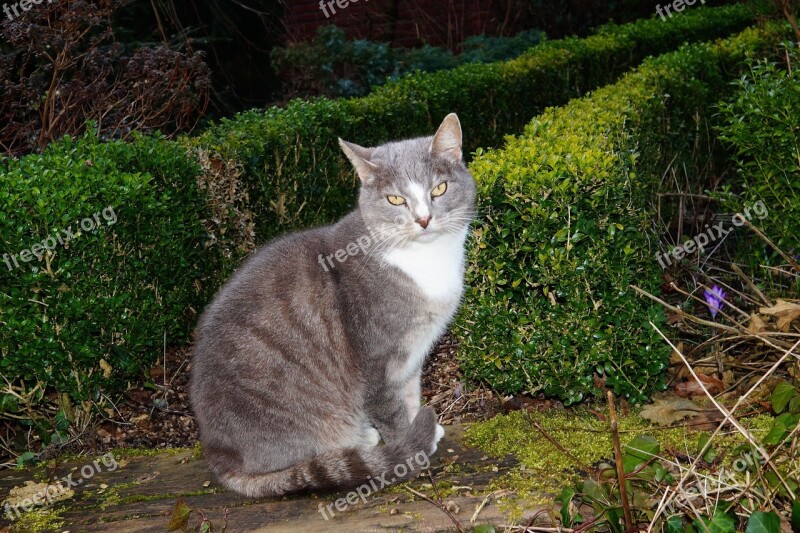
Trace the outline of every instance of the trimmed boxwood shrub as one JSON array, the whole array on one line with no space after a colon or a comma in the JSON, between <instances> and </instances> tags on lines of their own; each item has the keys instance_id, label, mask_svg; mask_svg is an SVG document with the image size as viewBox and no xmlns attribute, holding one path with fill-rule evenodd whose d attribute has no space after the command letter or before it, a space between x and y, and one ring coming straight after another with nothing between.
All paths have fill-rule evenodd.
<instances>
[{"instance_id":1,"label":"trimmed boxwood shrub","mask_svg":"<svg viewBox=\"0 0 800 533\"><path fill-rule=\"evenodd\" d=\"M357 183L336 142L337 135L366 146L407 136L428 135L448 112L457 112L466 131L467 150L498 145L505 134L517 132L547 106L561 104L596 87L609 83L648 55L675 49L682 42L719 38L744 28L753 20L744 5L718 8L695 8L665 23L659 19L642 20L628 25L604 27L597 35L582 39L572 38L548 42L511 61L487 64L470 64L448 71L414 74L381 87L365 98L354 99L293 101L285 108L249 111L215 125L193 142L243 164L258 224L256 231L262 240L286 229L330 222L351 208Z\"/></svg>"},{"instance_id":2,"label":"trimmed boxwood shrub","mask_svg":"<svg viewBox=\"0 0 800 533\"><path fill-rule=\"evenodd\" d=\"M732 188L738 195L726 203L726 208L733 212L741 211L743 205L751 205L762 200L769 211L765 220L759 222L760 229L785 252L800 259L800 52L793 46L791 52L775 63L764 60L752 63L744 76L737 80L734 97L720 105L723 122L719 128L719 135L731 149L737 168L737 174L732 183ZM751 261L768 262L769 258L755 251L750 245L746 251ZM774 256L778 262L786 262L764 246L765 253ZM792 62L791 70L787 69L785 62L790 57ZM796 285L800 289L800 279Z\"/></svg>"},{"instance_id":3,"label":"trimmed boxwood shrub","mask_svg":"<svg viewBox=\"0 0 800 533\"><path fill-rule=\"evenodd\" d=\"M510 138L502 150L480 153L470 166L479 183L482 215L469 257L467 296L455 329L461 343L460 355L465 373L504 393L541 392L574 403L603 384L628 398L639 400L662 386L669 350L648 322L664 325L662 308L636 295L631 284L657 294L662 272L653 255L658 248L651 203L666 165L675 154L688 161L719 96L733 89L728 81L747 51L762 50L778 40L774 32L748 30L716 45L698 44L652 59L616 83L562 108L551 108L528 125L522 136Z\"/></svg>"},{"instance_id":4,"label":"trimmed boxwood shrub","mask_svg":"<svg viewBox=\"0 0 800 533\"><path fill-rule=\"evenodd\" d=\"M96 141L91 132L76 141L67 138L48 147L42 154L0 161L0 254L9 254L0 263L0 375L29 391L40 385L41 394L30 399L33 406L48 389L70 394L73 400L96 399L101 386L119 386L148 367L160 356L164 343L184 342L196 316L217 286L219 276L225 274L226 262L217 248L204 246L205 232L202 222L205 200L195 184L199 169L180 145L157 137L138 137L133 143ZM0 395L0 413L20 409L12 397ZM49 256L38 244L57 234L64 243L44 242L52 248Z\"/></svg>"}]
</instances>

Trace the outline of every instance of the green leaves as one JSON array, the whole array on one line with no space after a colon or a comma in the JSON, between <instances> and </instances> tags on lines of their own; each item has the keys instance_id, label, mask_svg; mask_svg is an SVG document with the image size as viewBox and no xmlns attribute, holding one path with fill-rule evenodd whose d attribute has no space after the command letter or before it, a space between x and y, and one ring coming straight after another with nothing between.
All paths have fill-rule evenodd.
<instances>
[{"instance_id":1,"label":"green leaves","mask_svg":"<svg viewBox=\"0 0 800 533\"><path fill-rule=\"evenodd\" d=\"M215 243L201 244L208 233L202 222L213 217L207 210L206 198L197 186L198 167L181 145L156 136L139 137L133 142L102 142L89 133L81 138L53 143L42 153L0 163L0 205L5 197L12 199L12 217L0 217L0 243L13 254L57 235L61 237L48 260L35 258L10 272L0 261L0 283L6 296L2 306L3 333L0 337L0 372L11 380L24 379L29 390L60 391L61 410L32 422L44 444L63 441L73 418L72 405L95 397L101 386L110 394L125 388L128 379L140 375L158 355L165 334L175 344L187 339L197 311L203 307L231 263L222 250L230 241L222 234ZM22 394L28 404L8 396L0 396L0 412L33 412L44 396ZM45 208L39 207L39 198L47 200Z\"/></svg>"},{"instance_id":2,"label":"green leaves","mask_svg":"<svg viewBox=\"0 0 800 533\"><path fill-rule=\"evenodd\" d=\"M573 503L573 499L576 494L575 490L566 487L556 499L556 501L561 503L560 511L559 509L562 524L566 527L570 527L583 521L583 517L577 512L577 508Z\"/></svg>"},{"instance_id":3,"label":"green leaves","mask_svg":"<svg viewBox=\"0 0 800 533\"><path fill-rule=\"evenodd\" d=\"M781 414L786 408L794 397L800 396L800 392L787 381L780 381L776 386L770 397L771 402L774 410L777 414Z\"/></svg>"},{"instance_id":4,"label":"green leaves","mask_svg":"<svg viewBox=\"0 0 800 533\"><path fill-rule=\"evenodd\" d=\"M711 533L736 533L736 523L733 517L719 509L717 509L712 518L704 517L695 520L694 524L698 531L701 531Z\"/></svg>"},{"instance_id":5,"label":"green leaves","mask_svg":"<svg viewBox=\"0 0 800 533\"><path fill-rule=\"evenodd\" d=\"M665 528L667 533L684 533L685 531L683 523L683 518L680 516L672 516L667 520Z\"/></svg>"},{"instance_id":6,"label":"green leaves","mask_svg":"<svg viewBox=\"0 0 800 533\"><path fill-rule=\"evenodd\" d=\"M780 381L774 388L770 398L774 411L779 414L775 419L767 434L762 439L765 445L779 445L784 441L800 421L800 392L796 388L786 381Z\"/></svg>"},{"instance_id":7,"label":"green leaves","mask_svg":"<svg viewBox=\"0 0 800 533\"><path fill-rule=\"evenodd\" d=\"M800 195L800 168L796 154L800 153L800 119L797 112L800 107L800 55L796 47L787 49L785 60L794 63L789 74L783 60L778 65L764 60L751 63L747 73L737 81L737 91L733 98L719 106L724 123L719 128L720 138L728 144L739 170L741 197L731 198L725 207L737 210L743 205L759 205L763 210L752 214L759 228L768 235L783 249L797 248L800 231L800 202L795 201ZM739 252L743 260L751 259L753 247L745 246Z\"/></svg>"},{"instance_id":8,"label":"green leaves","mask_svg":"<svg viewBox=\"0 0 800 533\"><path fill-rule=\"evenodd\" d=\"M767 512L757 511L752 513L748 520L745 533L780 533L781 529L780 524L780 518L775 512Z\"/></svg>"},{"instance_id":9,"label":"green leaves","mask_svg":"<svg viewBox=\"0 0 800 533\"><path fill-rule=\"evenodd\" d=\"M662 377L670 351L648 323L664 324L664 310L630 290L631 284L657 293L663 275L646 232L654 217L650 194L661 181L665 151L691 163L696 120L706 124L719 97L735 90L726 80L747 51L768 41L765 33L751 32L718 45L695 45L651 59L616 83L559 108L550 108L530 122L521 136L507 138L503 149L485 152L469 166L480 186L480 211L487 214L475 227L480 243L469 250L466 299L455 329L460 338L462 367L469 378L486 381L499 392L514 394L522 389L557 396L569 404L598 392L597 383L637 402L664 385Z\"/></svg>"},{"instance_id":10,"label":"green leaves","mask_svg":"<svg viewBox=\"0 0 800 533\"><path fill-rule=\"evenodd\" d=\"M660 453L660 446L657 440L651 436L643 435L638 435L623 447L623 466L625 473L630 473L634 471L642 465L650 461Z\"/></svg>"}]
</instances>

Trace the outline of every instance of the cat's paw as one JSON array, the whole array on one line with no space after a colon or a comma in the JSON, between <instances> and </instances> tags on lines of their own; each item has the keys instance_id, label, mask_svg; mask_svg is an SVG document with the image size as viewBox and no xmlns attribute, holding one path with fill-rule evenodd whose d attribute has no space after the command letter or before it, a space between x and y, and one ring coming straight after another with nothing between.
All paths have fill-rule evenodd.
<instances>
[{"instance_id":1,"label":"cat's paw","mask_svg":"<svg viewBox=\"0 0 800 533\"><path fill-rule=\"evenodd\" d=\"M439 441L444 437L445 433L444 427L439 424L436 424L435 435L431 454L435 453L438 447Z\"/></svg>"},{"instance_id":2,"label":"cat's paw","mask_svg":"<svg viewBox=\"0 0 800 533\"><path fill-rule=\"evenodd\" d=\"M378 430L373 427L370 427L365 430L364 439L366 446L370 447L374 447L378 445L381 440L381 436L378 431Z\"/></svg>"}]
</instances>

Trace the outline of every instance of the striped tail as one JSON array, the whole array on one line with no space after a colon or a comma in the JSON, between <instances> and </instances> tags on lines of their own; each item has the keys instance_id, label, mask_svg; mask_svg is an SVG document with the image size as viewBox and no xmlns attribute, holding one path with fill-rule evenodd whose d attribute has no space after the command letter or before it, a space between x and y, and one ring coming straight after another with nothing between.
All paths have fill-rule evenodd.
<instances>
[{"instance_id":1,"label":"striped tail","mask_svg":"<svg viewBox=\"0 0 800 533\"><path fill-rule=\"evenodd\" d=\"M331 451L306 462L294 465L284 470L260 474L242 474L235 472L218 472L218 478L224 487L249 497L269 497L307 490L330 490L354 488L369 481L374 490L408 478L429 466L429 456L435 452L437 441L441 436L434 411L431 407L422 407L403 439L384 446L351 448Z\"/></svg>"}]
</instances>

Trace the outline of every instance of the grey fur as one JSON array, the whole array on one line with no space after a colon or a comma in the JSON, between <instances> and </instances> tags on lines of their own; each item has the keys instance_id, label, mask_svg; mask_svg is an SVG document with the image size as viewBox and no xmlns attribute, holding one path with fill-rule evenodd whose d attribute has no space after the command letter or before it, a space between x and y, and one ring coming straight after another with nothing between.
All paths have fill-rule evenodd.
<instances>
[{"instance_id":1,"label":"grey fur","mask_svg":"<svg viewBox=\"0 0 800 533\"><path fill-rule=\"evenodd\" d=\"M460 303L463 280L463 240L474 213L475 185L461 158L461 129L457 117L449 114L435 136L390 143L369 150L343 141L342 147L362 180L357 209L333 225L285 235L255 251L222 288L202 315L196 331L191 373L190 399L197 419L206 459L224 486L251 497L273 496L302 490L355 487L421 452L432 455L441 436L432 407L418 408L422 358L413 359L413 351L427 351L445 329ZM389 253L407 248L436 246L454 241L461 249L457 290L441 298L430 298L406 272L386 261ZM359 240L369 234L370 248L332 265L319 260ZM447 192L438 198L428 196L423 207L413 200L412 182L428 191L447 180ZM415 218L421 208L430 211L430 226L423 230ZM409 199L406 206L390 205L386 195L401 195ZM386 445L377 446L379 435Z\"/></svg>"}]
</instances>

